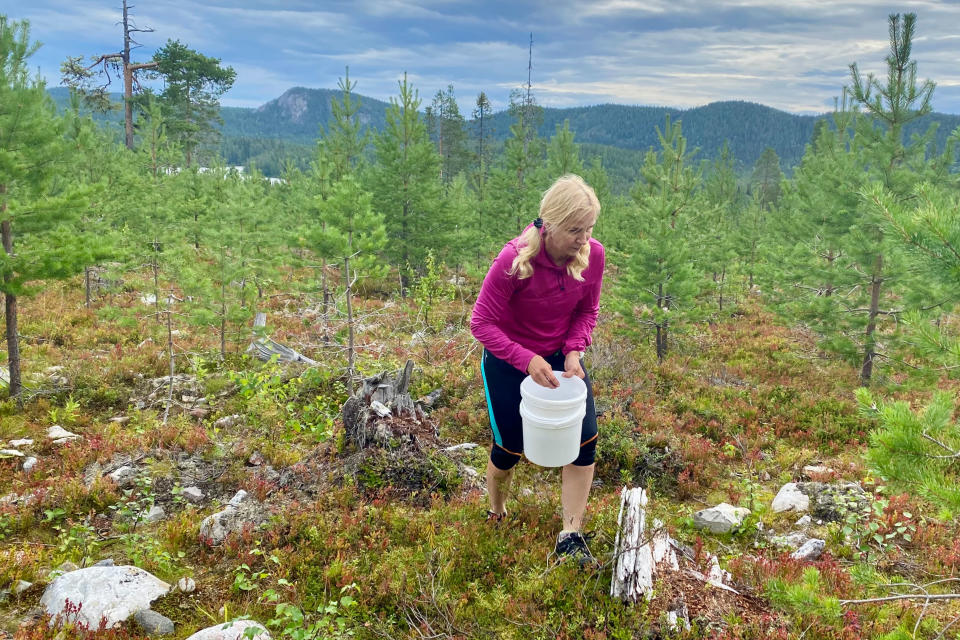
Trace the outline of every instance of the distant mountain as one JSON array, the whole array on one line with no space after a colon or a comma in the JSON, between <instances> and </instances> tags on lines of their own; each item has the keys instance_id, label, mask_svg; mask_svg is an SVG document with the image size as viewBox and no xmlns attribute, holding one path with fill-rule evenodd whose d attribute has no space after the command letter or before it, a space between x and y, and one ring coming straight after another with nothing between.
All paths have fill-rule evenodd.
<instances>
[{"instance_id":1,"label":"distant mountain","mask_svg":"<svg viewBox=\"0 0 960 640\"><path fill-rule=\"evenodd\" d=\"M673 121L680 120L690 148L700 149L695 159L714 159L726 140L742 171L749 171L766 147L772 147L781 159L781 165L787 172L799 162L812 135L816 121L828 116L808 116L792 114L754 103L728 100L690 109L606 104L571 108L544 108L538 135L548 140L567 119L586 157L601 155L620 190L636 178L636 171L646 150L658 147L657 128L662 129L668 114ZM276 175L281 171L282 159L288 158L298 165L305 166L313 151L317 137L332 117L330 101L342 95L338 90L295 87L257 108L222 107L221 112L223 119L221 153L229 164L257 164L267 175ZM933 113L908 126L907 135L924 131L931 122L938 122L937 147L942 148L948 135L960 125L960 115ZM357 94L360 103L359 118L376 132L384 127L388 103ZM496 140L502 141L509 136L510 114L504 111L491 116L489 129ZM68 102L67 89L56 88L49 91L61 107ZM107 117L116 122L123 117L118 113Z\"/></svg>"},{"instance_id":2,"label":"distant mountain","mask_svg":"<svg viewBox=\"0 0 960 640\"><path fill-rule=\"evenodd\" d=\"M293 87L279 97L257 108L221 107L221 115L224 121L222 129L224 137L274 138L296 143L313 145L320 133L320 127L332 119L331 100L341 98L343 92L336 90ZM362 124L376 130L382 129L386 123L385 116L389 103L363 96L355 96L361 101L358 116Z\"/></svg>"}]
</instances>

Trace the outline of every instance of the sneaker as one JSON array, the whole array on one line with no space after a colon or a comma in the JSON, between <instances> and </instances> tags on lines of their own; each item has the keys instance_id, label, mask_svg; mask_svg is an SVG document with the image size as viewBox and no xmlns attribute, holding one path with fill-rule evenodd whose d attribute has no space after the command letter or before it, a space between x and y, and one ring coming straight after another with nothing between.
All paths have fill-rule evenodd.
<instances>
[{"instance_id":1,"label":"sneaker","mask_svg":"<svg viewBox=\"0 0 960 640\"><path fill-rule=\"evenodd\" d=\"M486 518L486 522L490 524L497 525L504 521L507 516L507 512L498 513L488 510Z\"/></svg>"},{"instance_id":2,"label":"sneaker","mask_svg":"<svg viewBox=\"0 0 960 640\"><path fill-rule=\"evenodd\" d=\"M583 534L579 532L571 532L573 533L560 534L557 541L554 552L562 561L567 557L573 558L577 561L581 568L595 567L600 565L587 546L587 542L595 536L594 532Z\"/></svg>"}]
</instances>

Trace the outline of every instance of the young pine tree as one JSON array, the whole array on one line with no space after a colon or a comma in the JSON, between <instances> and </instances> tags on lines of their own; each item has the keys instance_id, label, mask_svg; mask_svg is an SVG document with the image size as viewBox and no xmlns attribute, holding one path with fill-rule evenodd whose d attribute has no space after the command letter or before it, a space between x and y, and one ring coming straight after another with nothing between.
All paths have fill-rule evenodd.
<instances>
[{"instance_id":1,"label":"young pine tree","mask_svg":"<svg viewBox=\"0 0 960 640\"><path fill-rule=\"evenodd\" d=\"M446 244L450 230L443 207L440 173L440 158L430 140L424 123L418 111L420 99L405 75L399 84L400 96L392 99L386 114L386 127L375 140L377 164L372 168L370 184L373 192L373 209L383 214L388 234L391 239L386 251L395 263L401 266L422 264L429 248L439 249Z\"/></svg>"},{"instance_id":2,"label":"young pine tree","mask_svg":"<svg viewBox=\"0 0 960 640\"><path fill-rule=\"evenodd\" d=\"M907 198L917 182L942 172L947 160L929 153L932 131L908 143L904 141L904 125L928 112L933 83L917 84L915 63L909 59L916 18L909 13L901 23L899 14L891 16L887 82L883 85L873 76L862 77L855 64L851 66L853 85L848 102L846 90L832 127L819 125L812 145L808 148L777 222L786 231L784 245L789 248L782 263L792 266L794 296L788 305L823 336L824 345L860 363L860 385L869 386L876 360L896 338L900 314L929 306L933 293L898 239L888 232L886 223L860 192L876 183L896 198ZM858 116L856 105L868 113Z\"/></svg>"},{"instance_id":3,"label":"young pine tree","mask_svg":"<svg viewBox=\"0 0 960 640\"><path fill-rule=\"evenodd\" d=\"M651 150L646 156L641 172L642 178L632 191L636 207L635 225L632 230L635 240L626 248L629 256L624 274L621 295L628 318L654 329L657 360L662 363L667 354L671 327L680 319L694 313L694 298L699 288L699 277L693 265L694 257L691 252L692 224L704 203L698 194L699 172L689 164L692 154L688 151L679 122L671 123L668 116L664 129L656 128L661 146L660 152Z\"/></svg>"},{"instance_id":4,"label":"young pine tree","mask_svg":"<svg viewBox=\"0 0 960 640\"><path fill-rule=\"evenodd\" d=\"M563 126L557 125L555 134L550 140L547 146L546 166L548 183L566 174L572 173L582 176L583 166L580 156L580 146L574 142L575 133L569 129L569 120L564 120Z\"/></svg>"},{"instance_id":5,"label":"young pine tree","mask_svg":"<svg viewBox=\"0 0 960 640\"><path fill-rule=\"evenodd\" d=\"M0 237L3 249L0 253L0 288L5 298L5 321L10 395L19 397L22 389L18 326L18 304L21 298L35 291L39 281L71 277L94 261L93 250L99 239L84 234L78 220L89 204L89 190L77 182L58 178L59 167L69 155L69 148L64 142L64 120L58 116L41 79L30 76L28 60L39 46L30 42L28 23L11 20L0 14L0 166Z\"/></svg>"},{"instance_id":6,"label":"young pine tree","mask_svg":"<svg viewBox=\"0 0 960 640\"><path fill-rule=\"evenodd\" d=\"M465 120L460 113L454 94L452 83L446 90L439 90L425 113L426 125L430 136L436 145L441 159L441 181L448 186L452 179L468 168L471 162L471 156L467 144L468 139Z\"/></svg>"},{"instance_id":7,"label":"young pine tree","mask_svg":"<svg viewBox=\"0 0 960 640\"><path fill-rule=\"evenodd\" d=\"M365 129L358 115L362 101L353 94L356 84L350 80L348 66L344 78L338 79L338 87L342 93L341 100L331 99L331 108L332 120L325 131L322 131L318 146L318 154L329 167L330 181L337 182L355 170L369 141L369 131Z\"/></svg>"}]
</instances>

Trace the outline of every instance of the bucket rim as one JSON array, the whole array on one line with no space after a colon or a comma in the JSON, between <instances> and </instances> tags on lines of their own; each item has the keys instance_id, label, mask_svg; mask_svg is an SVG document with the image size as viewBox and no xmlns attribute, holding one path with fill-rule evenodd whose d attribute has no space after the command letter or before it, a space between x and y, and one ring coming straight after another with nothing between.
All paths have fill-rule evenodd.
<instances>
[{"instance_id":1,"label":"bucket rim","mask_svg":"<svg viewBox=\"0 0 960 640\"><path fill-rule=\"evenodd\" d=\"M585 401L587 394L587 389L585 381L577 376L563 379L571 381L570 383L577 387L579 391L576 396L560 400L538 397L527 391L532 388L541 387L529 374L523 380L520 385L521 397L524 399L529 399L536 403L541 403L546 406L554 405L559 406L578 404ZM554 374L559 380L565 372L554 370ZM545 387L542 388L553 391Z\"/></svg>"},{"instance_id":2,"label":"bucket rim","mask_svg":"<svg viewBox=\"0 0 960 640\"><path fill-rule=\"evenodd\" d=\"M519 411L522 418L528 418L536 422L545 423L552 425L566 425L574 422L581 423L586 414L586 407L584 406L574 413L562 418L556 418L542 417L532 412L526 405L522 399L519 407Z\"/></svg>"}]
</instances>

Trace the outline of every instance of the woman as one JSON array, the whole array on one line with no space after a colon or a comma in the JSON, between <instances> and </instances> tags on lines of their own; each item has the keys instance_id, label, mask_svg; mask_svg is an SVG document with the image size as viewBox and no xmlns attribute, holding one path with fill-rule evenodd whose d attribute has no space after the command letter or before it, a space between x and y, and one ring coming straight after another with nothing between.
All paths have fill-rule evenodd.
<instances>
[{"instance_id":1,"label":"woman","mask_svg":"<svg viewBox=\"0 0 960 640\"><path fill-rule=\"evenodd\" d=\"M575 556L581 564L596 563L580 530L593 477L597 427L591 383L583 366L582 352L589 343L597 320L604 262L604 248L590 236L601 207L593 190L578 175L564 175L553 184L542 197L539 217L518 237L508 242L494 261L482 285L471 319L471 331L484 347L481 369L494 441L488 462L486 476L490 507L488 518L497 522L506 516L505 506L514 467L523 452L522 423L519 413L520 384L528 373L536 383L553 388L560 384L552 371L561 369L564 377L578 376L585 380L588 392L585 417L582 424L580 453L576 461L562 468L562 497L563 525L554 551L560 556Z\"/></svg>"}]
</instances>

